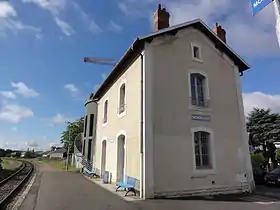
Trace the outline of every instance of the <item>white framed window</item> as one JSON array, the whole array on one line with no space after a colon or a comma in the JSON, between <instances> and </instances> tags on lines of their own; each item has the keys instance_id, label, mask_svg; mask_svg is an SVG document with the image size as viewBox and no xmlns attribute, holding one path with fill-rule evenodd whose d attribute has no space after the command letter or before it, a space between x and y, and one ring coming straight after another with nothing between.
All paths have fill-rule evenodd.
<instances>
[{"instance_id":1,"label":"white framed window","mask_svg":"<svg viewBox=\"0 0 280 210\"><path fill-rule=\"evenodd\" d=\"M103 124L106 124L108 121L108 100L109 99L105 100L103 108Z\"/></svg>"},{"instance_id":2,"label":"white framed window","mask_svg":"<svg viewBox=\"0 0 280 210\"><path fill-rule=\"evenodd\" d=\"M191 105L201 107L208 107L209 105L209 101L208 82L206 76L200 73L196 72L192 72L191 74L190 72L190 89Z\"/></svg>"},{"instance_id":3,"label":"white framed window","mask_svg":"<svg viewBox=\"0 0 280 210\"><path fill-rule=\"evenodd\" d=\"M192 58L194 61L203 62L202 56L202 52L201 48L199 44L195 43L192 42L191 44Z\"/></svg>"},{"instance_id":4,"label":"white framed window","mask_svg":"<svg viewBox=\"0 0 280 210\"><path fill-rule=\"evenodd\" d=\"M214 139L214 135L212 130L208 128L202 127L198 127L196 128L192 128L191 132L192 132L193 153L193 171L197 173L205 173L210 174L215 173L216 166L215 161L215 156Z\"/></svg>"},{"instance_id":5,"label":"white framed window","mask_svg":"<svg viewBox=\"0 0 280 210\"><path fill-rule=\"evenodd\" d=\"M119 117L124 116L126 113L126 84L124 80L120 85L119 88L119 95L118 93L119 97L118 108L117 113Z\"/></svg>"},{"instance_id":6,"label":"white framed window","mask_svg":"<svg viewBox=\"0 0 280 210\"><path fill-rule=\"evenodd\" d=\"M194 134L195 155L196 169L212 169L212 161L210 155L210 133L203 131L196 131Z\"/></svg>"}]
</instances>

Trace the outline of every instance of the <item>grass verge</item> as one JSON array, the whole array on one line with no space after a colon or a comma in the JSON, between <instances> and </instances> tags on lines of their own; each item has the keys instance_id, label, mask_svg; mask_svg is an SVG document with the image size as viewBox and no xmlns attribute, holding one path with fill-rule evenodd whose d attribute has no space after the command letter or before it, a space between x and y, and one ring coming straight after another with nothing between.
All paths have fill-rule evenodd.
<instances>
[{"instance_id":1,"label":"grass verge","mask_svg":"<svg viewBox=\"0 0 280 210\"><path fill-rule=\"evenodd\" d=\"M2 165L3 169L8 170L14 170L18 169L21 165L21 162L14 159L4 158L2 158Z\"/></svg>"},{"instance_id":2,"label":"grass verge","mask_svg":"<svg viewBox=\"0 0 280 210\"><path fill-rule=\"evenodd\" d=\"M61 170L66 170L66 164L64 160L53 160L46 158L39 158L35 159L36 162L40 164L45 164L53 168ZM76 167L69 165L68 170L68 171L73 172L79 172L79 168L78 170Z\"/></svg>"}]
</instances>

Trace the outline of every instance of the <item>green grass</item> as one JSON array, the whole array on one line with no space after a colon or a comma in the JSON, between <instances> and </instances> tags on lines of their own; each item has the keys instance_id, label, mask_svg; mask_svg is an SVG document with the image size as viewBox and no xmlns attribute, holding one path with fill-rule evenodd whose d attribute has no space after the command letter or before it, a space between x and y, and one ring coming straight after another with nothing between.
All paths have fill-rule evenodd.
<instances>
[{"instance_id":1,"label":"green grass","mask_svg":"<svg viewBox=\"0 0 280 210\"><path fill-rule=\"evenodd\" d=\"M56 160L52 160L47 158L37 158L36 161L37 162L41 164L46 164L51 167L57 169L62 170L66 170L66 166L65 161ZM78 169L73 166L69 165L68 170L68 171L75 172L79 172L79 169Z\"/></svg>"},{"instance_id":2,"label":"green grass","mask_svg":"<svg viewBox=\"0 0 280 210\"><path fill-rule=\"evenodd\" d=\"M19 166L20 168L21 162L14 159L2 158L2 165L3 169L12 170L17 169Z\"/></svg>"}]
</instances>

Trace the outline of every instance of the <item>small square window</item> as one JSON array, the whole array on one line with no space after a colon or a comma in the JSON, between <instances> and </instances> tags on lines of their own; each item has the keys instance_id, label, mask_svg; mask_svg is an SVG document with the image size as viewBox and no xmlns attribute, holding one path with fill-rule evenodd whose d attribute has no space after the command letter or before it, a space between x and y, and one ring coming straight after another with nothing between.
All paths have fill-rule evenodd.
<instances>
[{"instance_id":1,"label":"small square window","mask_svg":"<svg viewBox=\"0 0 280 210\"><path fill-rule=\"evenodd\" d=\"M200 50L198 46L193 46L193 54L194 58L201 59L200 52Z\"/></svg>"}]
</instances>

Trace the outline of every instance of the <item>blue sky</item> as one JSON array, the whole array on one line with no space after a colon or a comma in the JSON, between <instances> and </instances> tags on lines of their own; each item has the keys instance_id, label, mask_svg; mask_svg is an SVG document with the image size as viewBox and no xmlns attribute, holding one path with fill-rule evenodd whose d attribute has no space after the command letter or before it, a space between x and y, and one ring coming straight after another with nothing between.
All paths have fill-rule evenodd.
<instances>
[{"instance_id":1,"label":"blue sky","mask_svg":"<svg viewBox=\"0 0 280 210\"><path fill-rule=\"evenodd\" d=\"M270 107L275 111L280 111L279 79L280 75L279 49L275 33L275 22L272 4L256 16L252 18L249 1L211 0L178 0L170 1L144 0L140 1L132 0L115 0L107 1L97 0L93 1L87 0L76 1L72 0L12 0L0 2L0 135L0 147L24 148L29 147L48 148L51 143L59 143L60 134L64 128L66 120L76 119L84 114L84 101L102 82L111 69L110 67L83 63L83 57L90 56L111 58L118 60L130 44L137 36L146 34L152 31L152 15L157 3L162 3L171 14L171 25L177 24L196 18L200 18L212 27L217 20L227 31L228 44L244 58L253 67L242 78L243 82L244 102L246 112L256 105L266 108Z\"/></svg>"}]
</instances>

